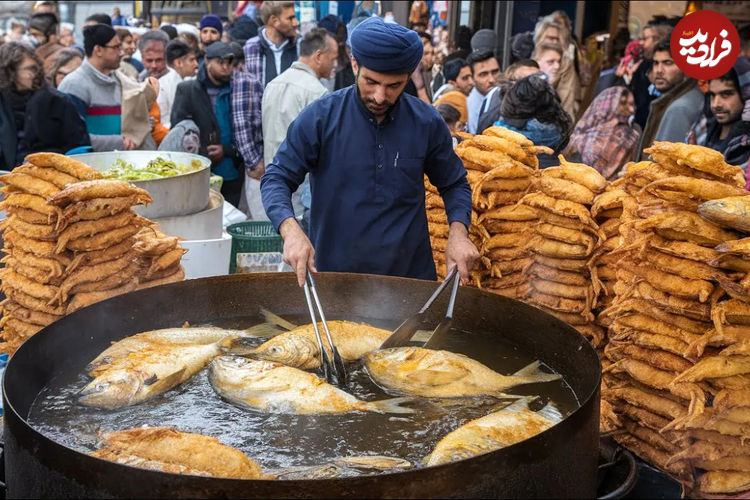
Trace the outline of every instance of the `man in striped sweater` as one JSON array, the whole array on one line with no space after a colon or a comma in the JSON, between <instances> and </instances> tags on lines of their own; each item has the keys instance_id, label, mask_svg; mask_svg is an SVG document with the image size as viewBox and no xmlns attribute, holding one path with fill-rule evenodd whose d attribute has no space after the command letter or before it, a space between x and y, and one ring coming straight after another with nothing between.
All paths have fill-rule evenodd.
<instances>
[{"instance_id":1,"label":"man in striped sweater","mask_svg":"<svg viewBox=\"0 0 750 500\"><path fill-rule=\"evenodd\" d=\"M59 91L67 94L71 97L86 124L94 151L130 150L136 147L134 141L122 135L121 110L121 84L114 72L119 66L122 53L121 44L114 29L109 25L97 24L83 28L86 58L81 66L64 78L58 88Z\"/></svg>"}]
</instances>

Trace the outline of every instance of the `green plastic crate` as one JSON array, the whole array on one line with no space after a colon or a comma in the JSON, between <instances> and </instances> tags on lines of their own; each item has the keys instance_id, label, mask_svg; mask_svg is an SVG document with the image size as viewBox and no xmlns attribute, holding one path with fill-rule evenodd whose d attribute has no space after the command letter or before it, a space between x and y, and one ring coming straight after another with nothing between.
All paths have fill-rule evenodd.
<instances>
[{"instance_id":1,"label":"green plastic crate","mask_svg":"<svg viewBox=\"0 0 750 500\"><path fill-rule=\"evenodd\" d=\"M229 273L235 273L237 260L236 257L238 253L253 253L276 252L282 253L283 249L283 241L270 222L260 221L247 221L234 224L227 227L227 231L232 237L232 242Z\"/></svg>"}]
</instances>

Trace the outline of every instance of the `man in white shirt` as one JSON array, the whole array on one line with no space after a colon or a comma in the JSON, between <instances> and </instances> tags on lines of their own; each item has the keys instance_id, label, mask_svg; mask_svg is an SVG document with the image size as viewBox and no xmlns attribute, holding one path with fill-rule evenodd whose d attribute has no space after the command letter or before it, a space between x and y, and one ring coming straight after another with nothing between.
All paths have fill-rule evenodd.
<instances>
[{"instance_id":1,"label":"man in white shirt","mask_svg":"<svg viewBox=\"0 0 750 500\"><path fill-rule=\"evenodd\" d=\"M338 54L338 42L325 28L312 28L302 39L299 44L299 59L291 64L290 68L269 82L265 89L262 100L263 133L264 145L264 164L269 165L286 136L289 126L306 106L329 92L319 80L333 75ZM306 206L301 198L309 188L306 181L293 196L293 204L296 215L301 215L304 207L309 209L309 198ZM247 199L254 221L258 210L263 210L260 196L253 200ZM259 181L246 178L246 182L257 182L259 190Z\"/></svg>"},{"instance_id":2,"label":"man in white shirt","mask_svg":"<svg viewBox=\"0 0 750 500\"><path fill-rule=\"evenodd\" d=\"M171 123L170 116L178 84L186 78L195 76L198 69L197 55L186 43L176 39L169 42L166 48L166 56L168 67L168 72L163 76L159 78L160 91L157 100L161 115L161 122L166 128L171 129Z\"/></svg>"}]
</instances>

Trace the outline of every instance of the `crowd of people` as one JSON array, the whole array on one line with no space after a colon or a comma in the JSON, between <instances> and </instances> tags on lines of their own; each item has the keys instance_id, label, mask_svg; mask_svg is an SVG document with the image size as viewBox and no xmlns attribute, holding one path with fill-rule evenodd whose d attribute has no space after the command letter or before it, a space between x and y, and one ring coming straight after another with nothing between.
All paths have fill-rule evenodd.
<instances>
[{"instance_id":1,"label":"crowd of people","mask_svg":"<svg viewBox=\"0 0 750 500\"><path fill-rule=\"evenodd\" d=\"M378 15L371 2L360 2L348 25L335 15L326 16L301 37L293 1L244 2L231 25L212 13L202 17L197 29L166 24L157 29L133 30L118 10L90 16L82 28L82 46L75 45L73 25L58 22L57 13L45 1L24 26L11 23L0 47L0 168L11 171L29 153L40 151L72 152L126 150L163 150L199 153L211 159L213 172L223 177L222 194L254 220L266 220L260 193L260 179L285 138L288 128L306 106L330 93L353 86L357 74L351 58L351 32L364 20ZM593 166L609 179L620 176L624 165L657 140L689 142L722 151L727 162L747 168L750 151L750 27L740 29L741 55L731 71L714 81L697 81L683 74L672 59L668 39L677 20L658 16L648 23L637 40L630 40L626 30L613 40L616 61L603 70L592 62L572 32L570 20L562 10L539 19L533 32L519 33L510 38L511 59L504 69L497 55L498 40L495 31L483 29L473 33L465 26L459 27L452 41L440 15L431 16L424 2L413 2L408 22L423 42L423 56L403 91L433 106L448 126L456 143L493 125L505 126L554 151L540 158L542 168L557 163L557 153ZM310 186L304 182L294 197L294 213L304 221L310 210ZM385 22L393 21L393 15L384 14Z\"/></svg>"}]
</instances>

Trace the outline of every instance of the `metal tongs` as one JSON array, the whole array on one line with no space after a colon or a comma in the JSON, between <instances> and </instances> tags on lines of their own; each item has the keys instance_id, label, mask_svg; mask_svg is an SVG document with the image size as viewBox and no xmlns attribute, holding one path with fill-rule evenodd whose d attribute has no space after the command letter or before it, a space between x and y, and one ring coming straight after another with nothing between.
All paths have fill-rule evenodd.
<instances>
[{"instance_id":1,"label":"metal tongs","mask_svg":"<svg viewBox=\"0 0 750 500\"><path fill-rule=\"evenodd\" d=\"M312 322L321 355L321 362L324 378L331 384L342 386L346 384L346 374L343 360L333 342L317 292L314 280L312 273L308 270L306 273L306 278L304 286L304 291ZM333 362L331 362L328 352L324 347L319 329L314 306L317 306L320 317L333 357ZM311 297L311 293L314 300L314 305Z\"/></svg>"},{"instance_id":2,"label":"metal tongs","mask_svg":"<svg viewBox=\"0 0 750 500\"><path fill-rule=\"evenodd\" d=\"M441 344L450 329L460 278L456 267L454 266L441 284L425 304L419 312L406 319L381 345L380 349L399 347L406 345L421 325L425 314L437 299L452 281L452 288L447 310L444 318L437 326L424 344L424 348L434 348Z\"/></svg>"}]
</instances>

